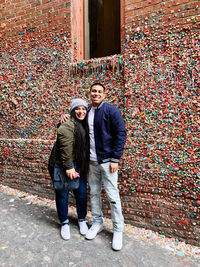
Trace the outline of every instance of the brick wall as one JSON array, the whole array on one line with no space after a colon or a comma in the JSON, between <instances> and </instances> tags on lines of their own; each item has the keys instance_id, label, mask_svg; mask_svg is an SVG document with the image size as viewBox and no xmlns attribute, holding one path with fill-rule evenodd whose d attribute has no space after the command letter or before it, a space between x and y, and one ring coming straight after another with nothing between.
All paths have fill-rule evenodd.
<instances>
[{"instance_id":1,"label":"brick wall","mask_svg":"<svg viewBox=\"0 0 200 267\"><path fill-rule=\"evenodd\" d=\"M0 1L0 69L1 104L3 108L1 115L1 130L0 146L1 150L0 183L45 197L54 197L50 178L46 168L50 151L55 138L56 126L60 114L65 111L71 97L80 94L88 98L88 87L92 80L102 81L108 89L108 101L118 106L121 110L125 119L128 132L128 138L124 155L120 165L119 182L125 221L134 225L151 229L199 246L200 227L199 222L200 190L198 151L198 125L199 115L198 111L199 79L198 73L199 61L199 1L137 1L125 0L125 13L126 39L123 43L122 55L90 60L85 62L71 64L72 55L71 34L71 13L70 1L49 0L28 1ZM110 217L110 209L103 191L103 204L105 215Z\"/></svg>"},{"instance_id":2,"label":"brick wall","mask_svg":"<svg viewBox=\"0 0 200 267\"><path fill-rule=\"evenodd\" d=\"M63 30L70 32L70 13L71 9L70 1L54 0L18 0L12 0L8 1L2 0L0 3L0 13L1 27L6 35L12 35L19 34L19 32L28 33L37 30L38 35L38 30L40 30L50 34L49 30L59 32Z\"/></svg>"},{"instance_id":3,"label":"brick wall","mask_svg":"<svg viewBox=\"0 0 200 267\"><path fill-rule=\"evenodd\" d=\"M127 33L126 37L124 78L126 91L124 96L125 110L128 132L127 150L125 151L123 164L121 169L126 183L121 185L126 188L126 195L123 202L126 218L135 225L153 229L165 234L175 236L181 239L186 239L191 243L199 244L199 210L200 188L199 177L198 142L199 136L198 131L199 109L198 99L200 82L198 74L199 66L199 1L156 1L126 1L125 18Z\"/></svg>"},{"instance_id":4,"label":"brick wall","mask_svg":"<svg viewBox=\"0 0 200 267\"><path fill-rule=\"evenodd\" d=\"M157 0L142 1L138 0L137 1L133 0L125 1L126 4L125 9L125 20L126 24L134 27L140 26L144 27L151 26L157 27L155 26L161 25L164 27L169 27L171 24L181 29L183 25L188 24L192 24L195 20L194 16L199 16L199 1L185 0L169 0L165 1Z\"/></svg>"}]
</instances>

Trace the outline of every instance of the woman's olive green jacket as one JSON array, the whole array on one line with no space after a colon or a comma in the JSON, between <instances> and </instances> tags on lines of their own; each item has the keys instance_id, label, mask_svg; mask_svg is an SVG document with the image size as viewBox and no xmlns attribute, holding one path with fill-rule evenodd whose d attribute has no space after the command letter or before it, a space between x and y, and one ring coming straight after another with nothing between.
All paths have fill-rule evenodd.
<instances>
[{"instance_id":1,"label":"woman's olive green jacket","mask_svg":"<svg viewBox=\"0 0 200 267\"><path fill-rule=\"evenodd\" d=\"M52 150L49 160L49 165L53 167L55 163L55 161L58 161L68 169L68 168L72 168L75 166L73 165L74 159L74 153L73 151L75 139L74 137L75 131L75 120L72 118L68 120L65 123L61 124L57 130L57 139L55 144Z\"/></svg>"}]
</instances>

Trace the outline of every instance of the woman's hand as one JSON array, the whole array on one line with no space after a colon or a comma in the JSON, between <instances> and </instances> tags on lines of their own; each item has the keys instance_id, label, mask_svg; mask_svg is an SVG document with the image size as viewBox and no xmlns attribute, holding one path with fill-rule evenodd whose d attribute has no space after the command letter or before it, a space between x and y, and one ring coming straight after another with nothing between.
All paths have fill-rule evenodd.
<instances>
[{"instance_id":1,"label":"woman's hand","mask_svg":"<svg viewBox=\"0 0 200 267\"><path fill-rule=\"evenodd\" d=\"M73 179L79 177L79 175L75 170L73 167L72 169L66 170L66 175L71 179Z\"/></svg>"}]
</instances>

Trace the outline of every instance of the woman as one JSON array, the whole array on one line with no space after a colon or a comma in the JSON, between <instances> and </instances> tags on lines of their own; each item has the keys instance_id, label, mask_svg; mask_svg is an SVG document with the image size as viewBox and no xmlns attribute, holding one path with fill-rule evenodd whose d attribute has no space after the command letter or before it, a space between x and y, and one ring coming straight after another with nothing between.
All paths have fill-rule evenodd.
<instances>
[{"instance_id":1,"label":"woman","mask_svg":"<svg viewBox=\"0 0 200 267\"><path fill-rule=\"evenodd\" d=\"M87 121L86 117L87 113L87 102L80 98L76 98L71 101L71 118L66 122L60 125L57 131L57 139L49 160L49 171L52 179L54 179L54 171L55 163L61 163L64 167L66 171L66 175L71 179L75 179L79 175L79 187L73 190L76 200L76 205L78 217L78 222L80 229L80 234L85 235L88 229L87 223L85 219L87 212L87 199L86 176L88 171L89 161L89 138ZM68 214L68 201L69 189L60 189L62 190L55 189L56 205L57 209L58 217L61 223L61 237L66 240L70 239L70 230Z\"/></svg>"}]
</instances>

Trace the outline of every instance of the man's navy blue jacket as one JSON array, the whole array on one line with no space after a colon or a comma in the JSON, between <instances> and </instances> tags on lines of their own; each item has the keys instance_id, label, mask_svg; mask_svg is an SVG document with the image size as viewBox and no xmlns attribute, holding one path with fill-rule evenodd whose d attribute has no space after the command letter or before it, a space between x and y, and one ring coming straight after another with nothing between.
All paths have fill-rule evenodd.
<instances>
[{"instance_id":1,"label":"man's navy blue jacket","mask_svg":"<svg viewBox=\"0 0 200 267\"><path fill-rule=\"evenodd\" d=\"M123 153L124 147L126 140L126 130L124 122L120 110L116 107L112 105L105 102L102 102L95 111L94 120L94 134L96 150L97 158L99 164L111 161L112 162L118 162L121 157Z\"/></svg>"}]
</instances>

